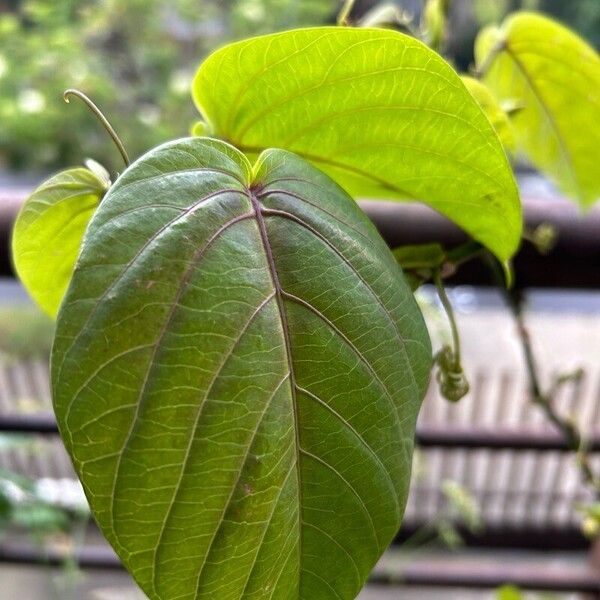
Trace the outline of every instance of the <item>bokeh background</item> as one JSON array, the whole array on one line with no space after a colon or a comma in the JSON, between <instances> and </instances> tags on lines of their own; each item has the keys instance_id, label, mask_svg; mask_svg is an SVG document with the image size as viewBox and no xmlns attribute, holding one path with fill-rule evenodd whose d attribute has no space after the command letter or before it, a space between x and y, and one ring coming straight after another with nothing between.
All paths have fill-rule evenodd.
<instances>
[{"instance_id":1,"label":"bokeh background","mask_svg":"<svg viewBox=\"0 0 600 600\"><path fill-rule=\"evenodd\" d=\"M340 6L338 0L0 0L0 170L28 173L32 177L66 166L81 163L82 157L92 157L110 167L118 167L118 160L105 134L80 104L69 106L62 101L62 92L69 87L80 88L95 100L109 117L132 155L136 156L163 141L188 134L196 113L189 95L190 82L200 61L212 50L232 40L296 27L334 23ZM507 13L520 8L541 10L564 21L597 46L600 42L600 1L594 0L453 0L446 53L463 71L471 64L474 37L482 25L500 20ZM407 0L396 3L414 15L421 10L421 0ZM355 12L360 15L376 4L375 0L358 0Z\"/></svg>"}]
</instances>

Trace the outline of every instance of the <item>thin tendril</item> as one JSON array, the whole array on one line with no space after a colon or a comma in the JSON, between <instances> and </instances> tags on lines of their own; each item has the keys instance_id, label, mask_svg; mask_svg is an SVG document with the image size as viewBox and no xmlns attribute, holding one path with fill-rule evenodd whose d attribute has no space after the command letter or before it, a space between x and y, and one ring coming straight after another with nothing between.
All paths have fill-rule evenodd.
<instances>
[{"instance_id":1,"label":"thin tendril","mask_svg":"<svg viewBox=\"0 0 600 600\"><path fill-rule=\"evenodd\" d=\"M460 339L453 309L445 290L442 280L440 270L436 269L433 276L434 282L436 286L439 297L448 318L450 325L452 334L454 350L455 362L456 366L459 366L461 362Z\"/></svg>"},{"instance_id":2,"label":"thin tendril","mask_svg":"<svg viewBox=\"0 0 600 600\"><path fill-rule=\"evenodd\" d=\"M84 102L89 109L97 118L110 136L119 151L126 166L130 166L130 160L122 142L114 129L97 105L85 94L79 90L71 88L64 92L63 97L66 103L70 102L69 96L75 96Z\"/></svg>"}]
</instances>

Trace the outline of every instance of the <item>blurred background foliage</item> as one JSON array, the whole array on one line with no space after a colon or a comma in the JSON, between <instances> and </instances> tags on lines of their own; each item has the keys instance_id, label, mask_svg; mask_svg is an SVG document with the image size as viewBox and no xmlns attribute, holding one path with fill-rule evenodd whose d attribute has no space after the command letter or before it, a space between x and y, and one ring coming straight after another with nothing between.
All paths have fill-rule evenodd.
<instances>
[{"instance_id":1,"label":"blurred background foliage","mask_svg":"<svg viewBox=\"0 0 600 600\"><path fill-rule=\"evenodd\" d=\"M82 89L100 105L122 136L133 157L168 139L188 134L190 125L197 114L189 98L190 81L201 59L213 48L230 40L287 28L323 22L335 12L337 2L332 0L144 0L14 0L0 2L0 161L8 168L54 169L63 165L78 164L88 155L115 168L119 162L105 134L81 104L65 105L61 93L70 86Z\"/></svg>"},{"instance_id":2,"label":"blurred background foliage","mask_svg":"<svg viewBox=\"0 0 600 600\"><path fill-rule=\"evenodd\" d=\"M35 305L27 303L17 305L0 304L0 363L11 361L37 358L47 360L50 356L55 323Z\"/></svg>"},{"instance_id":3,"label":"blurred background foliage","mask_svg":"<svg viewBox=\"0 0 600 600\"><path fill-rule=\"evenodd\" d=\"M85 157L92 157L112 168L120 167L120 161L104 132L81 104L67 105L61 100L64 89L75 86L90 95L107 114L122 137L131 155L136 156L162 141L188 134L196 113L189 97L190 81L200 61L211 50L231 40L300 26L333 23L342 0L0 0L0 169L43 173L69 165L80 164ZM600 0L453 0L450 18L450 34L444 51L459 68L467 69L472 60L472 43L478 29L484 24L499 20L508 12L522 8L544 11L565 21L597 45L600 41ZM397 0L398 6L418 16L421 0ZM372 0L357 0L354 17L366 12L378 2Z\"/></svg>"}]
</instances>

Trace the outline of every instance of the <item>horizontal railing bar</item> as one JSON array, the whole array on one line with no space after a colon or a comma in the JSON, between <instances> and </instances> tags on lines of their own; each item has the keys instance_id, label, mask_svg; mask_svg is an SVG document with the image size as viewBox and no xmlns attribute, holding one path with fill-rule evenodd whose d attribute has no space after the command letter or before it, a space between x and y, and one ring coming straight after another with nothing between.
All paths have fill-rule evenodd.
<instances>
[{"instance_id":1,"label":"horizontal railing bar","mask_svg":"<svg viewBox=\"0 0 600 600\"><path fill-rule=\"evenodd\" d=\"M505 560L481 565L480 561L431 559L419 559L404 565L398 571L375 569L369 580L371 584L388 588L394 586L456 587L482 589L491 589L506 584L513 584L524 589L531 590L562 592L597 593L600 589L600 574L592 571L577 571L567 566L561 567L541 563L507 564ZM118 570L123 568L121 562L110 548L96 546L82 547L71 555L48 548L42 552L36 548L20 544L0 545L0 562L13 564L59 566L68 558L73 558L81 569Z\"/></svg>"},{"instance_id":2,"label":"horizontal railing bar","mask_svg":"<svg viewBox=\"0 0 600 600\"><path fill-rule=\"evenodd\" d=\"M493 427L471 426L438 426L429 424L418 426L416 440L419 446L423 448L431 447L525 451L568 451L569 447L562 433L555 430L523 427L515 428L509 428L505 426ZM600 432L590 436L588 448L590 452L600 452Z\"/></svg>"},{"instance_id":3,"label":"horizontal railing bar","mask_svg":"<svg viewBox=\"0 0 600 600\"><path fill-rule=\"evenodd\" d=\"M530 229L547 222L555 226L559 234L557 244L549 256L540 256L529 244L525 244L515 260L515 270L517 274L517 285L524 287L579 288L600 288L600 271L597 267L600 262L600 205L582 216L574 203L567 200L554 200L527 198L523 200L525 225ZM449 248L466 240L464 233L447 219L423 204L400 202L369 201L359 202L391 247L407 244L438 242ZM10 257L10 232L18 210L30 190L0 190L0 275L14 276ZM451 281L456 284L491 285L489 270L477 260L463 266Z\"/></svg>"},{"instance_id":4,"label":"horizontal railing bar","mask_svg":"<svg viewBox=\"0 0 600 600\"><path fill-rule=\"evenodd\" d=\"M79 548L71 554L47 548L42 550L28 545L14 544L0 544L0 563L31 565L61 566L67 559L74 559L81 568L104 570L112 570L123 569L122 563L109 547L92 546Z\"/></svg>"},{"instance_id":5,"label":"horizontal railing bar","mask_svg":"<svg viewBox=\"0 0 600 600\"><path fill-rule=\"evenodd\" d=\"M568 451L569 447L559 431L526 428L486 427L476 426L472 427L451 425L447 426L421 425L417 427L416 442L421 448L476 449L526 451ZM50 413L34 414L5 414L0 415L0 432L49 435L57 434L58 430L54 416ZM590 452L600 452L600 431L589 438L588 446Z\"/></svg>"},{"instance_id":6,"label":"horizontal railing bar","mask_svg":"<svg viewBox=\"0 0 600 600\"><path fill-rule=\"evenodd\" d=\"M595 573L591 570L584 572L575 572L572 567L547 566L542 564L525 563L521 565L512 565L500 560L497 564L481 564L466 561L459 563L455 560L450 561L438 560L421 560L403 566L400 573L374 571L370 579L372 584L388 587L402 585L416 587L492 589L508 584L527 590L579 593L600 593L600 573Z\"/></svg>"},{"instance_id":7,"label":"horizontal railing bar","mask_svg":"<svg viewBox=\"0 0 600 600\"><path fill-rule=\"evenodd\" d=\"M521 287L568 288L600 288L600 228L600 205L595 207L586 214L582 214L574 203L565 199L550 200L546 199L524 198L523 205L525 227L530 230L545 222L555 226L558 236L555 246L547 256L543 256L529 244L523 244L514 261L516 284ZM403 245L437 242L447 247L452 247L466 241L465 233L447 219L423 204L374 201L364 201L360 204L391 248ZM472 261L463 265L451 279L452 284L463 284L489 286L494 284L488 268L480 261Z\"/></svg>"},{"instance_id":8,"label":"horizontal railing bar","mask_svg":"<svg viewBox=\"0 0 600 600\"><path fill-rule=\"evenodd\" d=\"M505 551L541 551L545 553L558 552L587 552L590 548L590 540L584 536L580 526L572 524L559 525L552 522L535 523L527 522L513 523L504 521L500 523L486 523L481 531L472 531L458 520L453 525L467 549L482 548L486 551L492 549ZM416 534L423 534L423 529L431 526L428 519L413 519L405 518L394 542L395 547L400 548ZM555 499L556 495L545 495L551 501ZM436 532L432 530L432 537L436 537ZM429 497L425 495L419 497Z\"/></svg>"},{"instance_id":9,"label":"horizontal railing bar","mask_svg":"<svg viewBox=\"0 0 600 600\"><path fill-rule=\"evenodd\" d=\"M4 414L0 415L0 432L8 433L25 434L55 435L59 433L56 421L52 414L44 413L38 414Z\"/></svg>"}]
</instances>

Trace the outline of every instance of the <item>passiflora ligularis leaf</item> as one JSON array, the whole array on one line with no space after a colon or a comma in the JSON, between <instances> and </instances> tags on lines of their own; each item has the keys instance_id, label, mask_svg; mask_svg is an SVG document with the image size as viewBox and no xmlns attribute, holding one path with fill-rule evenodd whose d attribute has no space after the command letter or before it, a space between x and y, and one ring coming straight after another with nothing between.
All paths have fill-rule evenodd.
<instances>
[{"instance_id":1,"label":"passiflora ligularis leaf","mask_svg":"<svg viewBox=\"0 0 600 600\"><path fill-rule=\"evenodd\" d=\"M578 200L582 206L589 206L600 197L600 179L598 175L598 148L600 144L600 59L596 51L572 31L542 15L530 13L516 13L507 19L501 27L486 28L479 35L476 44L476 56L478 67L484 74L484 81L492 90L500 102L517 102L522 108L513 115L512 120L518 145L535 165L556 181L567 194Z\"/></svg>"},{"instance_id":2,"label":"passiflora ligularis leaf","mask_svg":"<svg viewBox=\"0 0 600 600\"><path fill-rule=\"evenodd\" d=\"M100 527L142 589L152 599L352 599L357 595L369 573L399 527L407 494L415 421L431 367L431 349L423 320L398 264L366 216L340 187L298 156L282 150L267 150L254 164L226 142L191 137L157 147L130 166L112 186L90 222L70 286L59 313L52 363L53 400L60 430Z\"/></svg>"},{"instance_id":3,"label":"passiflora ligularis leaf","mask_svg":"<svg viewBox=\"0 0 600 600\"><path fill-rule=\"evenodd\" d=\"M97 163L90 163L93 170L81 167L65 170L50 178L37 188L24 203L19 213L13 230L12 245L12 254L16 272L30 295L45 312L55 317L71 277L83 235L90 219L111 182Z\"/></svg>"},{"instance_id":4,"label":"passiflora ligularis leaf","mask_svg":"<svg viewBox=\"0 0 600 600\"><path fill-rule=\"evenodd\" d=\"M298 30L251 39L224 47L209 57L200 67L193 84L193 97L212 134L227 140L254 159L265 147L285 148L308 159L342 185L351 195L423 201L448 217L496 254L502 262L512 257L518 246L521 233L521 208L516 183L501 143L485 114L455 72L440 56L416 39L393 31L336 27Z\"/></svg>"}]
</instances>

